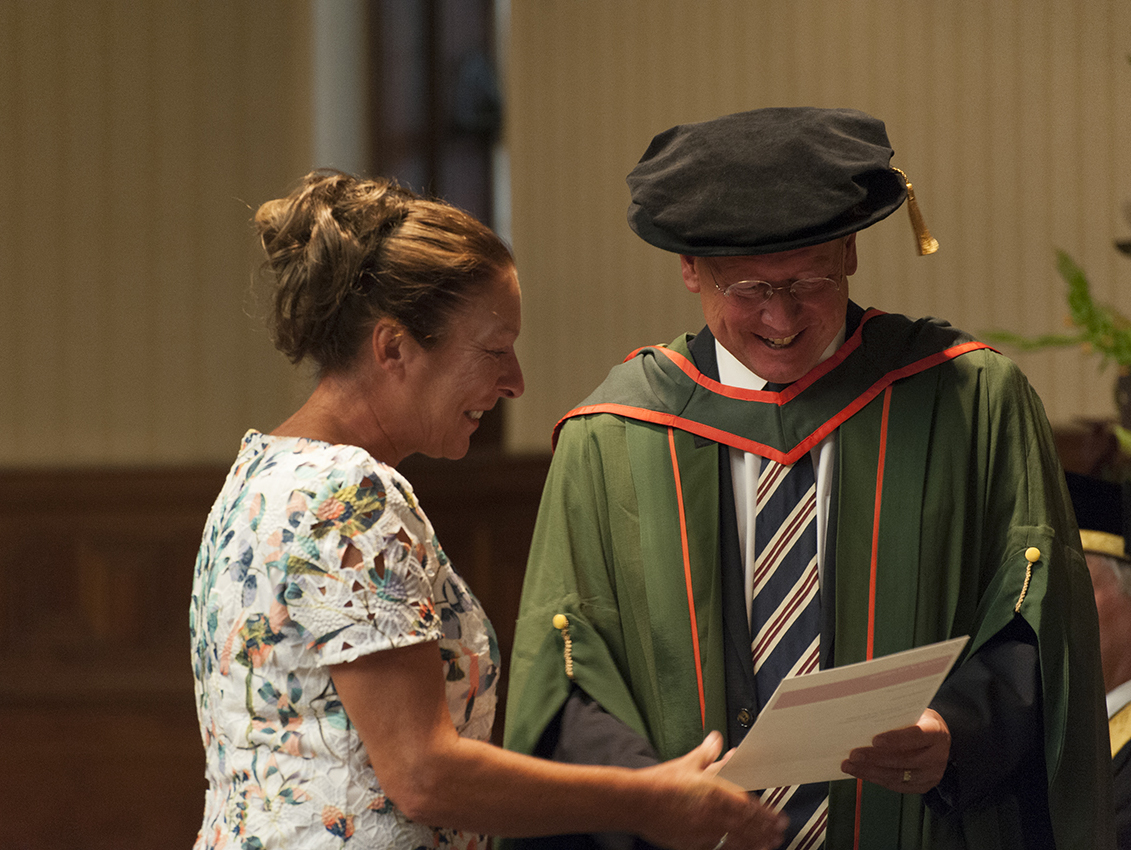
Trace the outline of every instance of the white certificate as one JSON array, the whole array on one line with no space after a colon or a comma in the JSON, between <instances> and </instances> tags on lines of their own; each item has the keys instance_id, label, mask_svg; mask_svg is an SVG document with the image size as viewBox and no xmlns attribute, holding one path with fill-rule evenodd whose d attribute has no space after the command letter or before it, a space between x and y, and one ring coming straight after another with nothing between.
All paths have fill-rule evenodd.
<instances>
[{"instance_id":1,"label":"white certificate","mask_svg":"<svg viewBox=\"0 0 1131 850\"><path fill-rule=\"evenodd\" d=\"M740 745L718 774L750 791L782 786L847 778L839 767L853 749L870 745L875 734L916 724L967 641L966 636L843 667L825 670L783 680Z\"/></svg>"}]
</instances>

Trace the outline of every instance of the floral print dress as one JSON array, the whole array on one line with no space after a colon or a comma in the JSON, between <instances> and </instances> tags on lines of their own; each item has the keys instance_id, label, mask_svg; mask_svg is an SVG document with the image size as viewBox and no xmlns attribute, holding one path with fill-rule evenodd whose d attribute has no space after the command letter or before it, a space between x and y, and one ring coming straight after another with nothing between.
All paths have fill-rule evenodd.
<instances>
[{"instance_id":1,"label":"floral print dress","mask_svg":"<svg viewBox=\"0 0 1131 850\"><path fill-rule=\"evenodd\" d=\"M461 735L486 740L493 722L499 657L496 637L479 604L447 560L406 479L359 448L249 431L207 522L195 570L190 617L196 697L206 755L209 787L197 850L279 848L477 848L483 837L412 823L384 795L357 732L344 711L327 668L372 652L438 639L451 718Z\"/></svg>"}]
</instances>

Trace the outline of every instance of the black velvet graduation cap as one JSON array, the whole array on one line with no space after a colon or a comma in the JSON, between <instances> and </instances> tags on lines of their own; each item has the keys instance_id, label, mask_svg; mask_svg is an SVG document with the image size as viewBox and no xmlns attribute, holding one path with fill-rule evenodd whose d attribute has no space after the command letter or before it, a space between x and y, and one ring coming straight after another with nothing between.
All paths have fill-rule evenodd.
<instances>
[{"instance_id":1,"label":"black velvet graduation cap","mask_svg":"<svg viewBox=\"0 0 1131 850\"><path fill-rule=\"evenodd\" d=\"M1131 537L1131 485L1123 485L1073 473L1064 473L1080 530L1084 550L1113 556L1131 561L1125 542Z\"/></svg>"},{"instance_id":2,"label":"black velvet graduation cap","mask_svg":"<svg viewBox=\"0 0 1131 850\"><path fill-rule=\"evenodd\" d=\"M657 135L627 179L632 196L627 218L632 229L648 243L667 251L694 256L758 255L805 247L830 241L868 227L894 212L909 196L910 184L903 173L889 165L892 154L883 122L857 110L791 107L750 110L699 123L679 125ZM918 208L911 207L921 253L931 253L938 247L918 217Z\"/></svg>"}]
</instances>

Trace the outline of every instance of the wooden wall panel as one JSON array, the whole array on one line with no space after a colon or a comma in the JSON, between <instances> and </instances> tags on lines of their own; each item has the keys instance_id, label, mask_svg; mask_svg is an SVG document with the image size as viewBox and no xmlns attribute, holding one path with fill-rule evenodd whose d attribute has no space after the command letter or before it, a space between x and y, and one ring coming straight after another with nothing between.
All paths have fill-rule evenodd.
<instances>
[{"instance_id":1,"label":"wooden wall panel","mask_svg":"<svg viewBox=\"0 0 1131 850\"><path fill-rule=\"evenodd\" d=\"M6 769L0 772L0 799L5 800L3 847L50 850L80 846L99 850L192 845L204 804L203 750L196 721L188 643L188 614L193 562L207 512L226 474L222 467L138 472L85 470L0 473L0 716Z\"/></svg>"}]
</instances>

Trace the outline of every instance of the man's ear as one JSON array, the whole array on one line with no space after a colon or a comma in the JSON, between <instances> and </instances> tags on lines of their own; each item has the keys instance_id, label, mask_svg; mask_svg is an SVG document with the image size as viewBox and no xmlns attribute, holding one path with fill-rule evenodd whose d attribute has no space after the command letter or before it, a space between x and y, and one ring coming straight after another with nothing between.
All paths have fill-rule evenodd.
<instances>
[{"instance_id":1,"label":"man's ear","mask_svg":"<svg viewBox=\"0 0 1131 850\"><path fill-rule=\"evenodd\" d=\"M692 256L684 255L680 255L681 271L685 286L691 293L697 293L701 292L700 278L701 264L697 264L697 258Z\"/></svg>"},{"instance_id":2,"label":"man's ear","mask_svg":"<svg viewBox=\"0 0 1131 850\"><path fill-rule=\"evenodd\" d=\"M844 272L846 276L851 276L857 271L858 260L856 248L856 233L852 233L847 237L845 245L845 255Z\"/></svg>"},{"instance_id":3,"label":"man's ear","mask_svg":"<svg viewBox=\"0 0 1131 850\"><path fill-rule=\"evenodd\" d=\"M407 354L406 347L408 336L403 326L389 318L382 318L373 327L370 339L370 347L374 362L379 368L387 370L403 370L405 363L405 359Z\"/></svg>"}]
</instances>

